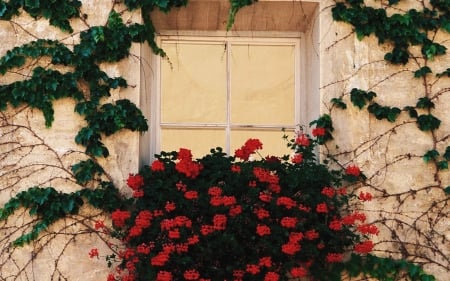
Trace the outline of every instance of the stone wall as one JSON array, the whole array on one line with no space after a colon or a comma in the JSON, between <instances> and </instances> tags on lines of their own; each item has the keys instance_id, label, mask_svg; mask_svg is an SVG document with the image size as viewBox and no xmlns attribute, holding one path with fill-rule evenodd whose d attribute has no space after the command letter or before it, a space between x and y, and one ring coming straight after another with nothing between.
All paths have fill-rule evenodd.
<instances>
[{"instance_id":1,"label":"stone wall","mask_svg":"<svg viewBox=\"0 0 450 281\"><path fill-rule=\"evenodd\" d=\"M321 85L322 113L331 114L335 130L333 143L328 144L329 151L336 156L341 164L355 163L361 167L367 177L366 186L362 186L360 190L372 192L375 198L361 207L379 227L382 233L376 238L376 254L401 258L424 264L426 269L435 274L438 280L448 280L450 265L450 215L449 200L444 191L450 182L448 169L438 170L432 161L426 164L422 156L434 147L442 155L448 145L450 117L448 115L450 78L437 78L435 74L444 71L450 64L449 54L425 62L420 56L420 47L412 47L412 58L406 65L392 65L384 60L384 54L390 50L390 44L379 44L377 38L373 36L359 40L349 24L332 22L331 7L335 1L322 1L321 6ZM415 106L419 98L426 96L432 99L436 107L430 111L443 122L435 133L419 130L415 120L409 117L407 112L402 111L396 121L378 120L367 111L367 106L361 110L353 105L350 100L350 93L353 88L376 92L377 96L374 101L384 106L397 107L402 109L406 106ZM395 9L387 9L388 14L401 13L413 8L422 10L421 2L413 1L401 1ZM426 80L414 78L414 71L427 64L433 71ZM435 36L435 41L450 48L450 33L439 32ZM329 101L333 98L341 98L347 105L347 110L339 109ZM384 1L373 1L372 5L376 8L382 7ZM424 114L425 110L418 113Z\"/></svg>"}]
</instances>

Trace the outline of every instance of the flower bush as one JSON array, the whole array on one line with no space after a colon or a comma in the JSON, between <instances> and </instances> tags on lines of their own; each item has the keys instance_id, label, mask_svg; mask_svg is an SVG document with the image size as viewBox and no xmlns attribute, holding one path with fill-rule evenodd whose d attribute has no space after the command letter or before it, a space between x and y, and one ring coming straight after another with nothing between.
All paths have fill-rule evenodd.
<instances>
[{"instance_id":1,"label":"flower bush","mask_svg":"<svg viewBox=\"0 0 450 281\"><path fill-rule=\"evenodd\" d=\"M262 280L267 281L288 280L305 277L316 280L340 280L339 265L349 251L364 254L372 251L373 243L367 238L379 232L375 225L367 224L364 213L347 211L351 199L369 200L370 195L366 192L357 196L351 193L346 185L354 183L363 176L358 167L353 165L341 170L332 170L317 161L315 152L321 132L316 128L312 137L299 131L293 139L285 138L293 154L280 157L268 156L259 160L248 160L264 146L258 139L250 139L230 157L219 148L213 149L210 154L195 160L188 149L182 148L177 152L162 152L156 160L138 174L130 174L127 183L133 192L133 199L129 207L112 212L112 228L108 233L122 241L123 245L117 253L107 257L110 266L115 266L116 270L108 276L108 281L119 280L125 281L144 280L168 281L173 280L236 280ZM96 228L107 231L103 223L97 223ZM98 256L98 251L90 251L89 256Z\"/></svg>"}]
</instances>

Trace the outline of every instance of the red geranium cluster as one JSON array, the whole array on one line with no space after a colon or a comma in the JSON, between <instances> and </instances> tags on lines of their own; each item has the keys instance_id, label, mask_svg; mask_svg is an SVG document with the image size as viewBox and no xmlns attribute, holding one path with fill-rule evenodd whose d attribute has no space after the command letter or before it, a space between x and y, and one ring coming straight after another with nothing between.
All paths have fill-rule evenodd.
<instances>
[{"instance_id":1,"label":"red geranium cluster","mask_svg":"<svg viewBox=\"0 0 450 281\"><path fill-rule=\"evenodd\" d=\"M372 250L373 244L367 237L378 234L377 226L367 223L365 214L354 212L343 216L341 211L353 195L347 192L348 188L339 186L343 177L349 174L356 175L356 166L343 171L340 177L313 159L315 140L302 133L290 142L295 155L301 155L302 160L288 161L291 157L269 157L247 162L250 156L263 146L258 139L250 139L239 149L234 157L225 156L219 150L194 161L189 149L181 149L177 152L160 157L137 175L130 174L127 184L135 193L142 190L142 196L135 196L133 204L129 209L117 210L112 213L113 230L111 234L122 240L125 247L118 254L109 257L110 262L118 258L117 270L108 277L108 281L119 280L125 281L152 280L160 281L187 280L209 281L224 280L240 281L247 280L279 281L291 278L310 277L320 281L325 271L335 271L332 265L341 262L346 251L351 248L357 253L365 254ZM361 200L366 200L369 196L365 193L359 196ZM95 258L99 252L91 251L90 255ZM235 161L236 157L245 161Z\"/></svg>"},{"instance_id":2,"label":"red geranium cluster","mask_svg":"<svg viewBox=\"0 0 450 281\"><path fill-rule=\"evenodd\" d=\"M243 146L235 151L235 156L241 159L246 161L249 160L250 155L256 152L256 150L261 149L262 149L262 143L257 139L248 139Z\"/></svg>"}]
</instances>

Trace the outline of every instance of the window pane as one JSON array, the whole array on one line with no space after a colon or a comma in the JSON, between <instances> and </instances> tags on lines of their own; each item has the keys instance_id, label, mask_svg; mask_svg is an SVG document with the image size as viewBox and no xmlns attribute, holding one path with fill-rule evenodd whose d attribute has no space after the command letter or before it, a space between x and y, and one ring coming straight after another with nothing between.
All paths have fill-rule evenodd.
<instances>
[{"instance_id":1,"label":"window pane","mask_svg":"<svg viewBox=\"0 0 450 281\"><path fill-rule=\"evenodd\" d=\"M161 65L161 123L226 123L227 97L226 72L226 54L224 44L202 43L203 44L189 42L183 43L167 42L163 42L162 47L167 54L169 60L162 60Z\"/></svg>"},{"instance_id":2,"label":"window pane","mask_svg":"<svg viewBox=\"0 0 450 281\"><path fill-rule=\"evenodd\" d=\"M276 156L280 157L287 154L291 154L291 150L287 146L287 142L283 138L284 133L291 137L294 135L293 131L288 131L282 132L281 129L276 131L262 130L261 131L255 130L233 130L231 133L231 149L230 154L234 155L235 150L241 147L249 138L258 139L263 143L263 149L259 151L262 157L271 156ZM260 155L254 155L259 159Z\"/></svg>"},{"instance_id":3,"label":"window pane","mask_svg":"<svg viewBox=\"0 0 450 281\"><path fill-rule=\"evenodd\" d=\"M261 125L265 124L282 125L295 125L295 45L232 45L231 50L231 122L234 124L248 124Z\"/></svg>"},{"instance_id":4,"label":"window pane","mask_svg":"<svg viewBox=\"0 0 450 281\"><path fill-rule=\"evenodd\" d=\"M191 150L194 158L199 158L210 153L211 148L220 147L225 148L225 140L226 138L225 129L194 129L172 128L164 128L161 132L161 151L177 151L181 148L186 148Z\"/></svg>"}]
</instances>

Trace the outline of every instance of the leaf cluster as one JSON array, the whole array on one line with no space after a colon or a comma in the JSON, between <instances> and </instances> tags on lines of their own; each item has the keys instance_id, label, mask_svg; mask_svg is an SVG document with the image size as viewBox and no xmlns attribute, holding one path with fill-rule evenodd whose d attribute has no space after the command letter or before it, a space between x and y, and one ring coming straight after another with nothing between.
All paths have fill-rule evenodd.
<instances>
[{"instance_id":1,"label":"leaf cluster","mask_svg":"<svg viewBox=\"0 0 450 281\"><path fill-rule=\"evenodd\" d=\"M450 33L450 7L448 0L430 1L431 9L426 7L422 10L410 9L403 14L397 13L389 16L384 8L377 8L366 6L363 0L352 1L348 0L346 1L339 1L332 10L333 20L346 22L352 25L359 39L369 36L373 34L377 37L380 44L388 42L393 45L392 50L385 55L385 59L394 64L406 64L411 56L409 50L411 46L421 46L422 55L428 59L432 59L437 56L445 54L447 47L435 42L427 36L429 31L436 31L440 29ZM395 5L400 1L389 1L389 5Z\"/></svg>"}]
</instances>

